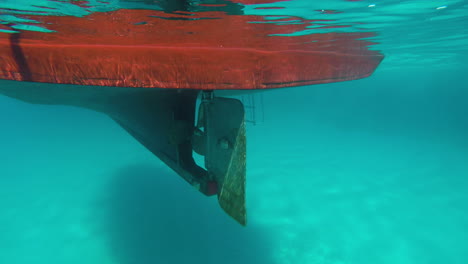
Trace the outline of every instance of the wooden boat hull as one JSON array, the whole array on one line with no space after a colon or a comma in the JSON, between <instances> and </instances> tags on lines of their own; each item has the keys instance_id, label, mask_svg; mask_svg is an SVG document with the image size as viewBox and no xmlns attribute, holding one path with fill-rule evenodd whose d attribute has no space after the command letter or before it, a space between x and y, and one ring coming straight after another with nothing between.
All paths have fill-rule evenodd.
<instances>
[{"instance_id":1,"label":"wooden boat hull","mask_svg":"<svg viewBox=\"0 0 468 264\"><path fill-rule=\"evenodd\" d=\"M260 16L230 15L220 12L210 12L192 13L188 21L186 15L167 14L161 11L147 10L120 10L112 12L95 13L85 17L35 16L27 17L40 22L54 33L29 31L13 34L0 34L0 79L50 83L123 87L132 87L211 90L222 89L257 89L280 88L359 79L371 75L383 58L379 52L368 49L369 42L362 39L373 35L369 33L330 33L295 36L283 35L306 29L311 22L296 17L270 23ZM298 23L290 23L298 19L303 20Z\"/></svg>"}]
</instances>

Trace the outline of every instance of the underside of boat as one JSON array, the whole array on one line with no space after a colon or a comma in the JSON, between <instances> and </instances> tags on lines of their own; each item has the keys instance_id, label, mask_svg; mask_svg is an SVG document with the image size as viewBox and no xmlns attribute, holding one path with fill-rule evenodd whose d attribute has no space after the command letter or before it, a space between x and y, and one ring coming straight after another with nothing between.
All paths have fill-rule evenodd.
<instances>
[{"instance_id":1,"label":"underside of boat","mask_svg":"<svg viewBox=\"0 0 468 264\"><path fill-rule=\"evenodd\" d=\"M259 0L225 1L219 0L207 5L198 4L193 1L160 1L161 10L127 9L91 13L83 17L52 15L22 15L23 21L44 25L48 32L22 30L14 23L0 23L0 80L0 93L34 104L68 105L86 108L105 113L190 184L207 196L216 195L222 208L241 225L246 225L245 191L246 177L246 142L244 105L239 99L226 97L226 91L248 93L272 89L352 80L370 76L383 58L382 54L367 47L373 43L365 39L374 35L368 32L351 32L290 35L318 22L297 17L276 18L243 14L241 4L271 2ZM194 153L204 156L204 164L197 164L193 157ZM76 0L75 5L85 5Z\"/></svg>"}]
</instances>

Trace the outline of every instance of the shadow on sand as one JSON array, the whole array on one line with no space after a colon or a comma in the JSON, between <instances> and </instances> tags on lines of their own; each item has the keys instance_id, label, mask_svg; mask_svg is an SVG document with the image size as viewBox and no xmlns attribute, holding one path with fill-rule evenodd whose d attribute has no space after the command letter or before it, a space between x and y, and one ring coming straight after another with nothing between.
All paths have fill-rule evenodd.
<instances>
[{"instance_id":1,"label":"shadow on sand","mask_svg":"<svg viewBox=\"0 0 468 264\"><path fill-rule=\"evenodd\" d=\"M106 190L108 198L103 206L104 212L103 224L104 228L104 234L112 254L116 259L116 263L127 264L189 264L204 264L273 263L271 248L266 232L251 224L246 228L242 227L226 216L218 206L215 197L207 198L194 190L174 173L165 169L142 165L124 168L115 175Z\"/></svg>"}]
</instances>

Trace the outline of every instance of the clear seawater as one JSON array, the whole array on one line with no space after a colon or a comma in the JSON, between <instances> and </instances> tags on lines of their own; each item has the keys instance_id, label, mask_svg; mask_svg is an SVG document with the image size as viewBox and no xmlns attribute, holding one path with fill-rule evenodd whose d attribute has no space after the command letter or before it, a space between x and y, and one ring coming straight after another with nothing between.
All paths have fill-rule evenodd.
<instances>
[{"instance_id":1,"label":"clear seawater","mask_svg":"<svg viewBox=\"0 0 468 264\"><path fill-rule=\"evenodd\" d=\"M313 1L280 2L290 14L312 18L307 10L333 9L347 12L333 15L342 23L362 21L373 31L379 32L377 48L387 56L372 77L354 81L276 90L262 94L264 120L256 125L248 124L248 156L247 201L249 222L247 227L241 227L220 210L215 199L203 197L105 115L83 109L64 106L32 105L0 95L0 264L61 264L65 263L112 264L203 264L241 264L468 264L468 69L468 1L392 1ZM27 4L33 1L0 1L0 6ZM280 12L280 10L255 10L251 12Z\"/></svg>"}]
</instances>

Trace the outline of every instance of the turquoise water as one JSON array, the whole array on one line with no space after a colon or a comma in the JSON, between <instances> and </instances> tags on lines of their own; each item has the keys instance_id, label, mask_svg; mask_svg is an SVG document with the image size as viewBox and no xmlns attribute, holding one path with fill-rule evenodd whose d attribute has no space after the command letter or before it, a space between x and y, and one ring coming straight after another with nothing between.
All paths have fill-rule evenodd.
<instances>
[{"instance_id":1,"label":"turquoise water","mask_svg":"<svg viewBox=\"0 0 468 264\"><path fill-rule=\"evenodd\" d=\"M304 0L271 4L286 7L287 12L302 16L335 16L338 23L367 22L365 30L379 31L377 48L387 56L372 77L355 81L276 90L262 93L264 121L256 125L248 124L248 199L249 225L243 229L220 210L215 199L203 197L105 115L74 107L33 105L0 95L0 263L24 264L29 263L97 263L102 264L201 263L330 264L391 264L464 264L468 262L468 93L466 79L468 1L328 1L324 4L311 4ZM341 14L326 15L306 11L323 9L344 10ZM281 12L277 10L262 10L251 7L250 12ZM13 1L0 1L0 7L5 7Z\"/></svg>"}]
</instances>

